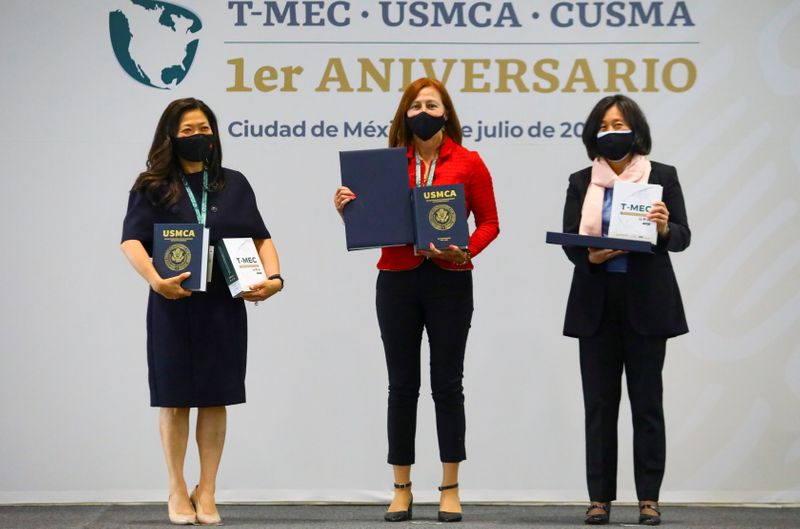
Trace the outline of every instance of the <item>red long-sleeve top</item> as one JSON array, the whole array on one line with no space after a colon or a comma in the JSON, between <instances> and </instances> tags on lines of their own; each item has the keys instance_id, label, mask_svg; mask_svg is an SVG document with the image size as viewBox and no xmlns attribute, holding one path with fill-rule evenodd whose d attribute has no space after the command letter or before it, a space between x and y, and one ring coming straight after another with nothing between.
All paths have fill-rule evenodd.
<instances>
[{"instance_id":1,"label":"red long-sleeve top","mask_svg":"<svg viewBox=\"0 0 800 529\"><path fill-rule=\"evenodd\" d=\"M470 237L469 244L470 255L474 258L499 235L499 222L491 175L477 152L470 151L446 137L440 148L435 170L433 185L464 184L467 215L473 214L476 228ZM397 271L409 270L417 267L425 260L424 256L414 255L413 244L404 246L383 248L377 266L380 270ZM407 152L409 172L409 184L412 189L415 185L415 159L413 146L409 146ZM471 270L473 267L471 259L467 264L459 266L444 260L433 258L434 263L445 269L456 270ZM421 172L426 175L427 167L422 160Z\"/></svg>"}]
</instances>

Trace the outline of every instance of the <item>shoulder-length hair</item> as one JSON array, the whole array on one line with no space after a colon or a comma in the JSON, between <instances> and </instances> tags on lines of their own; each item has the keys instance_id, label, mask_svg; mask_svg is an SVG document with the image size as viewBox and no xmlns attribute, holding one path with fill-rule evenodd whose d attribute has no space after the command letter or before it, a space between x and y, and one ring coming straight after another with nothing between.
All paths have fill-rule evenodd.
<instances>
[{"instance_id":1,"label":"shoulder-length hair","mask_svg":"<svg viewBox=\"0 0 800 529\"><path fill-rule=\"evenodd\" d=\"M445 135L458 144L462 143L462 136L461 125L451 99L444 85L437 79L423 77L416 80L407 86L398 105L389 133L389 147L410 146L414 135L406 123L406 114L418 94L423 88L431 87L437 90L441 97L447 119L444 128Z\"/></svg>"},{"instance_id":2,"label":"shoulder-length hair","mask_svg":"<svg viewBox=\"0 0 800 529\"><path fill-rule=\"evenodd\" d=\"M629 126L634 136L632 152L643 155L650 154L652 143L649 126L644 114L635 101L625 95L617 94L605 97L598 102L590 113L586 121L582 135L582 140L589 158L593 160L598 157L597 144L597 136L605 114L611 107L616 106Z\"/></svg>"},{"instance_id":3,"label":"shoulder-length hair","mask_svg":"<svg viewBox=\"0 0 800 529\"><path fill-rule=\"evenodd\" d=\"M209 191L214 192L221 190L224 186L224 175L221 167L222 157L220 138L216 117L209 107L202 101L194 98L184 98L173 101L167 106L158 122L146 163L146 170L140 173L133 186L133 190L144 190L152 204L161 207L168 207L174 205L180 197L183 190L181 179L182 168L173 147L173 140L177 135L181 118L186 111L201 110L208 120L215 138L215 145L209 159L205 162L209 175Z\"/></svg>"}]
</instances>

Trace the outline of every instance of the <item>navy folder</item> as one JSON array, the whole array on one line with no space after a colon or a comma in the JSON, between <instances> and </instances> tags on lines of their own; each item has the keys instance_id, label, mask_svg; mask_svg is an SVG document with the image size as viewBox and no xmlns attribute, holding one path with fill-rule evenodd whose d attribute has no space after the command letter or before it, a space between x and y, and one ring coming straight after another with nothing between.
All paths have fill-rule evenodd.
<instances>
[{"instance_id":1,"label":"navy folder","mask_svg":"<svg viewBox=\"0 0 800 529\"><path fill-rule=\"evenodd\" d=\"M357 198L346 205L343 211L345 225L347 249L352 250L413 244L414 240L406 147L340 152L341 184L351 189Z\"/></svg>"},{"instance_id":2,"label":"navy folder","mask_svg":"<svg viewBox=\"0 0 800 529\"><path fill-rule=\"evenodd\" d=\"M445 249L452 245L463 249L469 246L469 237L464 188L463 184L451 184L445 185L413 188L412 200L415 219L415 250L429 250L431 242L438 249Z\"/></svg>"},{"instance_id":3,"label":"navy folder","mask_svg":"<svg viewBox=\"0 0 800 529\"><path fill-rule=\"evenodd\" d=\"M648 253L653 253L652 246L649 241L623 239L574 234L575 233L546 232L546 243L564 246L572 246L597 248L604 249L625 250L633 252Z\"/></svg>"},{"instance_id":4,"label":"navy folder","mask_svg":"<svg viewBox=\"0 0 800 529\"><path fill-rule=\"evenodd\" d=\"M152 257L154 266L163 280L187 272L191 272L191 276L182 282L181 286L187 290L200 291L206 291L206 276L208 260L208 229L201 224L189 223L155 223L154 227Z\"/></svg>"}]
</instances>

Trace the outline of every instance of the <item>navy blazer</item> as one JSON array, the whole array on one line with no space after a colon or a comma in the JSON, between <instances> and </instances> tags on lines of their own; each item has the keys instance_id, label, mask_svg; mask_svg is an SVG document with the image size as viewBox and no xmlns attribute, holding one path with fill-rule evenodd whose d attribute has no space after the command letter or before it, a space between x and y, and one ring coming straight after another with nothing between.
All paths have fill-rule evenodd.
<instances>
[{"instance_id":1,"label":"navy blazer","mask_svg":"<svg viewBox=\"0 0 800 529\"><path fill-rule=\"evenodd\" d=\"M641 335L670 337L687 333L688 329L680 293L668 252L682 251L689 246L691 235L681 188L675 167L651 161L652 167L648 183L663 185L663 199L669 212L669 235L665 238L659 237L654 254L628 253L628 261L626 303L628 318L633 329ZM605 263L596 265L589 262L587 249L578 247L564 247L567 256L575 265L566 311L563 334L572 337L590 337L596 333L602 320L605 303L606 278ZM578 233L583 203L591 177L591 166L570 175L564 211L563 232Z\"/></svg>"}]
</instances>

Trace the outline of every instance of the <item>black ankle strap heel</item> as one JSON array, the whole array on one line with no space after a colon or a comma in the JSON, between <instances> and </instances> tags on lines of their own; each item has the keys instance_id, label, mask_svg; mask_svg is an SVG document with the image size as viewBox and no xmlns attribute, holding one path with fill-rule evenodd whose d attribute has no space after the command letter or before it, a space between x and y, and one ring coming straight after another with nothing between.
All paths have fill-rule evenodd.
<instances>
[{"instance_id":1,"label":"black ankle strap heel","mask_svg":"<svg viewBox=\"0 0 800 529\"><path fill-rule=\"evenodd\" d=\"M383 519L388 522L400 522L412 520L413 512L413 494L412 496L407 510L402 511L386 512ZM404 484L394 483L394 489L410 489L412 485L412 481Z\"/></svg>"},{"instance_id":2,"label":"black ankle strap heel","mask_svg":"<svg viewBox=\"0 0 800 529\"><path fill-rule=\"evenodd\" d=\"M458 512L458 513L449 512L440 510L438 513L438 521L446 523L455 522L460 522L462 519L462 513ZM441 493L443 491L455 489L459 487L458 483L444 486L439 486L438 489Z\"/></svg>"}]
</instances>

